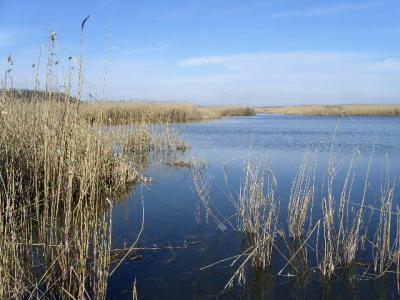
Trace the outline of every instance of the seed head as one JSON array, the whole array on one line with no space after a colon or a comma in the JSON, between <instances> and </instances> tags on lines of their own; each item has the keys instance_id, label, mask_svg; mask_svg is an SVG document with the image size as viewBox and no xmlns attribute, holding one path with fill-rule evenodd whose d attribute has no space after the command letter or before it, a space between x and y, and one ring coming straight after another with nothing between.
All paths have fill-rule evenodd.
<instances>
[{"instance_id":1,"label":"seed head","mask_svg":"<svg viewBox=\"0 0 400 300\"><path fill-rule=\"evenodd\" d=\"M57 33L55 31L51 31L50 34L50 38L53 43L57 38Z\"/></svg>"}]
</instances>

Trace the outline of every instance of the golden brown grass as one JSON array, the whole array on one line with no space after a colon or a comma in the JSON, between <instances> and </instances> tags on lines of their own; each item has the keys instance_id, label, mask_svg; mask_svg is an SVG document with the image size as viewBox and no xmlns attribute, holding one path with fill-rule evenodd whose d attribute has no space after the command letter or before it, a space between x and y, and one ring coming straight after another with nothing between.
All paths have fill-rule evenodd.
<instances>
[{"instance_id":1,"label":"golden brown grass","mask_svg":"<svg viewBox=\"0 0 400 300\"><path fill-rule=\"evenodd\" d=\"M201 119L201 115L195 106L189 104L173 103L145 102L97 102L93 103L87 103L81 106L82 112L87 120L109 125L147 124L150 123L167 123L186 122Z\"/></svg>"},{"instance_id":2,"label":"golden brown grass","mask_svg":"<svg viewBox=\"0 0 400 300\"><path fill-rule=\"evenodd\" d=\"M16 101L11 94L2 97L0 103L1 114L0 119L0 233L0 299L32 297L74 298L78 299L91 297L104 299L107 287L109 255L111 239L110 227L111 223L110 207L115 193L126 187L128 183L139 179L138 175L128 162L127 158L113 151L110 141L102 134L100 128L87 123L76 113L75 104L52 102L31 103Z\"/></svg>"},{"instance_id":3,"label":"golden brown grass","mask_svg":"<svg viewBox=\"0 0 400 300\"><path fill-rule=\"evenodd\" d=\"M244 232L246 236L247 243L252 246L257 245L253 252L251 260L254 267L264 270L271 264L273 247L277 233L278 202L275 195L277 184L275 177L269 167L249 159L245 168L245 174L237 202L237 210L238 230Z\"/></svg>"},{"instance_id":4,"label":"golden brown grass","mask_svg":"<svg viewBox=\"0 0 400 300\"><path fill-rule=\"evenodd\" d=\"M304 238L306 232L305 225L308 217L312 212L315 189L315 177L316 157L315 153L306 152L299 170L292 184L288 207L288 221L289 235L291 238L298 239Z\"/></svg>"},{"instance_id":5,"label":"golden brown grass","mask_svg":"<svg viewBox=\"0 0 400 300\"><path fill-rule=\"evenodd\" d=\"M222 117L248 115L253 115L254 111L250 108L242 107L198 107L190 104L182 103L172 103L136 101L129 102L125 101L117 102L104 102L86 103L80 107L85 118L91 122L98 122L103 124L112 125L144 124L155 123L178 123L203 120L204 119L217 119Z\"/></svg>"},{"instance_id":6,"label":"golden brown grass","mask_svg":"<svg viewBox=\"0 0 400 300\"><path fill-rule=\"evenodd\" d=\"M347 104L345 105L309 105L297 106L275 107L262 107L256 108L256 111L260 113L289 114L287 115L304 115L347 116L400 116L400 104Z\"/></svg>"},{"instance_id":7,"label":"golden brown grass","mask_svg":"<svg viewBox=\"0 0 400 300\"><path fill-rule=\"evenodd\" d=\"M11 56L8 61L9 66L0 93L0 299L23 299L40 298L63 299L104 299L106 295L108 278L122 262L118 263L110 272L112 208L114 200L133 183L143 178L137 171L137 164L147 160L149 152L162 152L185 151L189 146L179 136L170 123L200 120L206 117L208 109L202 110L192 105L179 103L119 102L102 102L90 103L81 101L84 80L83 63L83 36L86 19L81 24L81 51L78 68L77 97L71 97L72 81L72 69L70 64L64 83L65 90L61 92L56 89L56 48L57 33L51 32L49 39L45 86L45 91L40 91L38 64L36 71L35 90L12 90L12 70L13 62ZM212 109L214 118L249 113L240 108ZM150 126L149 123L166 123L159 126ZM130 125L134 126L110 126L106 125Z\"/></svg>"},{"instance_id":8,"label":"golden brown grass","mask_svg":"<svg viewBox=\"0 0 400 300\"><path fill-rule=\"evenodd\" d=\"M190 105L170 104L118 104L105 107L101 104L78 103L66 93L10 90L4 89L0 94L0 230L0 299L32 297L84 299L88 298L103 299L106 294L110 263L111 239L111 214L113 201L133 183L140 180L147 180L137 172L143 164L147 164L150 151L167 155L176 151L185 151L190 147L168 123L189 121L195 113ZM107 124L120 124L135 124L131 126L103 126ZM87 116L89 111L97 120ZM168 124L148 125L153 122Z\"/></svg>"},{"instance_id":9,"label":"golden brown grass","mask_svg":"<svg viewBox=\"0 0 400 300\"><path fill-rule=\"evenodd\" d=\"M110 264L111 230L111 210L114 199L132 183L144 178L136 171L151 152L168 153L185 150L189 147L170 124L103 127L103 122L89 122L85 117L84 104L79 111L76 102L71 103L68 96L63 103L53 97L47 101L41 97L37 101L34 95L28 101L21 101L21 94L9 89L0 96L0 232L4 238L0 239L0 298L49 297L95 298L100 299L105 297Z\"/></svg>"},{"instance_id":10,"label":"golden brown grass","mask_svg":"<svg viewBox=\"0 0 400 300\"><path fill-rule=\"evenodd\" d=\"M243 116L250 116L255 114L255 110L253 108L242 106L210 106L208 107L200 107L198 108L201 114L203 119L217 119L222 117Z\"/></svg>"}]
</instances>

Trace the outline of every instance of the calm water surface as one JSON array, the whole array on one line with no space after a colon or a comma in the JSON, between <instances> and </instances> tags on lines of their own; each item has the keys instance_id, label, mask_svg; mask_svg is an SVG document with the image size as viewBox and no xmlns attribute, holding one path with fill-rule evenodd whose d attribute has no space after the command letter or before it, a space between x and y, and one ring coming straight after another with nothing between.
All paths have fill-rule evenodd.
<instances>
[{"instance_id":1,"label":"calm water surface","mask_svg":"<svg viewBox=\"0 0 400 300\"><path fill-rule=\"evenodd\" d=\"M241 235L233 231L221 232L211 221L207 223L203 215L196 219L196 206L199 202L193 187L191 170L187 168L171 168L156 159L145 172L154 182L136 187L129 197L115 206L113 212L113 247L118 248L131 244L135 239L140 228L142 212L141 199L143 194L145 210L145 226L138 247L182 247L189 244L185 249L141 251L139 259L128 259L109 280L108 299L131 299L133 283L136 277L140 299L349 299L396 298L397 294L393 280L346 282L335 280L327 284L311 276L306 279L291 279L275 276L284 263L277 255L274 259L272 271L268 273L249 273L246 286L236 287L222 293L223 288L235 270L227 264L221 264L202 272L198 269L218 260L241 253L244 249ZM205 162L212 182L212 198L219 210L227 217L234 215L234 210L226 195L228 191L239 192L244 163L249 156L255 161L268 161L278 181L277 196L280 202L280 222L285 226L287 205L291 185L306 151L316 151L318 158L316 174L316 187L322 186L333 139L337 162L340 166L337 180L339 188L346 172L347 164L356 150L361 154L352 195L355 202L361 199L369 159L371 158L367 202L374 204L379 197L380 186L386 166L390 166L391 179L396 179L400 164L400 118L382 117L355 117L351 118L266 115L242 117L179 125L178 129L191 146L192 150L185 154L185 159L194 158ZM321 190L316 190L316 219L319 215ZM229 184L225 183L223 169L224 163L228 168ZM400 204L396 195L394 206Z\"/></svg>"}]
</instances>

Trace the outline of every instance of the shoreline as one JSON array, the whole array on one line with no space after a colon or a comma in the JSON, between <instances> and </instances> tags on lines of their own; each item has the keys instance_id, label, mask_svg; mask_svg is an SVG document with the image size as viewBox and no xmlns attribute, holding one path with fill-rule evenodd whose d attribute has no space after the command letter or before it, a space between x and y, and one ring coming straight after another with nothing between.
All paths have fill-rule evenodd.
<instances>
[{"instance_id":1,"label":"shoreline","mask_svg":"<svg viewBox=\"0 0 400 300\"><path fill-rule=\"evenodd\" d=\"M294 115L317 116L400 116L400 104L345 104L343 105L306 105L292 106L270 107L256 107L254 108L257 113L268 113L275 114Z\"/></svg>"}]
</instances>

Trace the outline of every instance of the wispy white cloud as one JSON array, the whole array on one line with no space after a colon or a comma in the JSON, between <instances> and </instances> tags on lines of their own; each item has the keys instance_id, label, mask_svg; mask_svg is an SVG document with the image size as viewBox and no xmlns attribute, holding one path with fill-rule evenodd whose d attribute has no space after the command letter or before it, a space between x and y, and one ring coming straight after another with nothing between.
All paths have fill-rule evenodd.
<instances>
[{"instance_id":1,"label":"wispy white cloud","mask_svg":"<svg viewBox=\"0 0 400 300\"><path fill-rule=\"evenodd\" d=\"M124 56L112 57L107 74L106 96L116 99L180 100L203 104L228 104L273 105L326 103L400 102L400 57L392 57L356 52L338 52L305 51L301 52L267 52L195 57L175 61L171 59L134 59ZM85 81L90 83L90 94L101 97L104 63L101 59L95 60L88 58L85 63Z\"/></svg>"},{"instance_id":2,"label":"wispy white cloud","mask_svg":"<svg viewBox=\"0 0 400 300\"><path fill-rule=\"evenodd\" d=\"M135 89L136 95L141 95L145 98L172 99L178 99L201 103L244 103L257 105L315 103L366 102L400 102L400 58L382 57L367 53L345 52L303 52L255 53L220 56L209 56L188 58L177 63L185 74L161 74L155 71L154 79L146 75L147 80L140 79L138 74L123 78L136 78ZM128 90L122 86L128 83L119 82L118 90ZM203 68L205 72L197 72ZM151 88L157 85L157 89Z\"/></svg>"},{"instance_id":3,"label":"wispy white cloud","mask_svg":"<svg viewBox=\"0 0 400 300\"><path fill-rule=\"evenodd\" d=\"M262 52L245 54L214 56L192 57L177 62L177 69L170 65L163 65L153 62L121 61L112 63L119 67L110 71L109 93L124 98L131 97L164 100L176 99L205 104L238 104L242 103L258 105L316 103L363 102L400 102L400 57L384 57L366 53L343 52Z\"/></svg>"},{"instance_id":4,"label":"wispy white cloud","mask_svg":"<svg viewBox=\"0 0 400 300\"><path fill-rule=\"evenodd\" d=\"M312 8L300 10L294 10L279 12L275 13L270 16L270 19L278 19L298 17L307 17L320 16L336 14L344 12L355 11L363 10L375 7L378 4L374 3L367 3L363 4L348 4L329 6L317 8Z\"/></svg>"}]
</instances>

